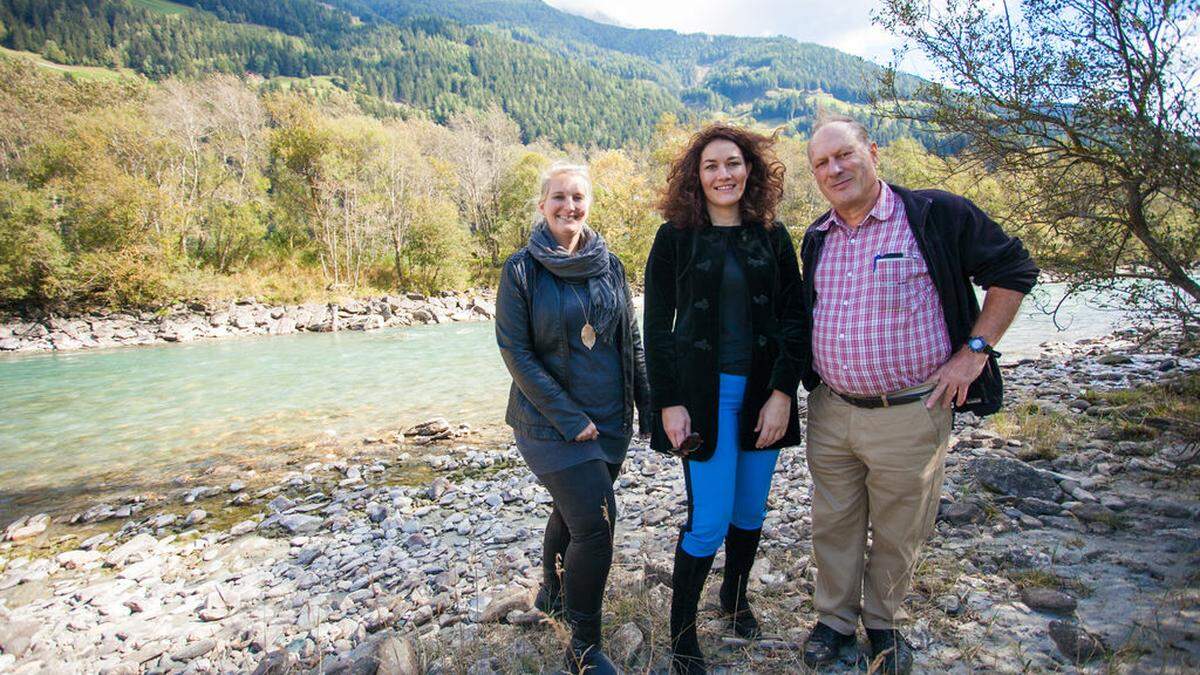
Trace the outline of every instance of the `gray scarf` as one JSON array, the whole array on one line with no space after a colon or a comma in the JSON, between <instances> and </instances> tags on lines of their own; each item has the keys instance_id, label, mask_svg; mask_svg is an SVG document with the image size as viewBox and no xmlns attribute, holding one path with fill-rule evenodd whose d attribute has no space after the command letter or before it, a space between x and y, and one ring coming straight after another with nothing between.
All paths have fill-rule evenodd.
<instances>
[{"instance_id":1,"label":"gray scarf","mask_svg":"<svg viewBox=\"0 0 1200 675\"><path fill-rule=\"evenodd\" d=\"M533 228L528 244L528 249L533 257L555 276L568 281L587 281L591 303L590 320L598 336L603 340L611 343L615 333L621 305L619 290L621 283L617 270L611 263L606 243L600 234L585 225L580 242L573 254L568 254L553 237L544 219Z\"/></svg>"}]
</instances>

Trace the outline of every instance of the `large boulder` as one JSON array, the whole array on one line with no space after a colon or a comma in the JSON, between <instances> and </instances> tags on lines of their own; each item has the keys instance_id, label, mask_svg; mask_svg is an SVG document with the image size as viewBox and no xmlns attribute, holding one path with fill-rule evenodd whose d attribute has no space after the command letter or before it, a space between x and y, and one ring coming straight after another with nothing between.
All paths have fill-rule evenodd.
<instances>
[{"instance_id":1,"label":"large boulder","mask_svg":"<svg viewBox=\"0 0 1200 675\"><path fill-rule=\"evenodd\" d=\"M974 460L970 465L970 471L981 485L987 489L1003 495L1056 501L1061 494L1061 490L1053 477L1047 473L1039 470L1019 460L1007 458L984 457Z\"/></svg>"}]
</instances>

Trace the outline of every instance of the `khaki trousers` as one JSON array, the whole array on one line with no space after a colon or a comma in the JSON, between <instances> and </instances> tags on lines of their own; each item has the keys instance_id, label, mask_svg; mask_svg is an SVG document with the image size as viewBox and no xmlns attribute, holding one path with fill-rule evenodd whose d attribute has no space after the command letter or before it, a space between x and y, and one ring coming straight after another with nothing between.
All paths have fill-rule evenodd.
<instances>
[{"instance_id":1,"label":"khaki trousers","mask_svg":"<svg viewBox=\"0 0 1200 675\"><path fill-rule=\"evenodd\" d=\"M936 518L953 413L940 407L927 411L923 401L885 408L867 409L850 405L822 384L808 397L807 458L814 487L812 503L813 547L817 569L814 602L820 621L844 634L854 634L860 615L865 628L891 629L904 618L902 603L910 587L919 549L929 535ZM868 523L873 534L869 550L867 544Z\"/></svg>"}]
</instances>

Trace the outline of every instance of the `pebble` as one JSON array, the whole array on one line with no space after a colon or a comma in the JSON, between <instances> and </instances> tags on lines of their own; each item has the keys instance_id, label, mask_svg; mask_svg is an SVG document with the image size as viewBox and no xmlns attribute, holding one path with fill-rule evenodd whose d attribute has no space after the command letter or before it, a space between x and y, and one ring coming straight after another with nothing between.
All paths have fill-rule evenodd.
<instances>
[{"instance_id":1,"label":"pebble","mask_svg":"<svg viewBox=\"0 0 1200 675\"><path fill-rule=\"evenodd\" d=\"M170 657L172 660L186 662L204 655L216 648L216 641L212 639L202 639L187 645L173 652Z\"/></svg>"}]
</instances>

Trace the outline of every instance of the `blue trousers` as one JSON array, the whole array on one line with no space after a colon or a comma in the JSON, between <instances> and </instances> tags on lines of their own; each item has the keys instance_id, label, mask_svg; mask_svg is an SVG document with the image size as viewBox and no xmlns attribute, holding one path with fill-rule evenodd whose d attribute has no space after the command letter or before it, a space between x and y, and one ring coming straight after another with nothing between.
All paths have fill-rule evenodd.
<instances>
[{"instance_id":1,"label":"blue trousers","mask_svg":"<svg viewBox=\"0 0 1200 675\"><path fill-rule=\"evenodd\" d=\"M716 446L713 456L705 461L682 460L688 495L689 517L683 531L682 547L690 556L703 557L715 554L725 539L729 526L747 530L760 529L765 518L766 504L779 450L741 450L738 439L739 418L746 384L745 376L721 374L720 381Z\"/></svg>"}]
</instances>

